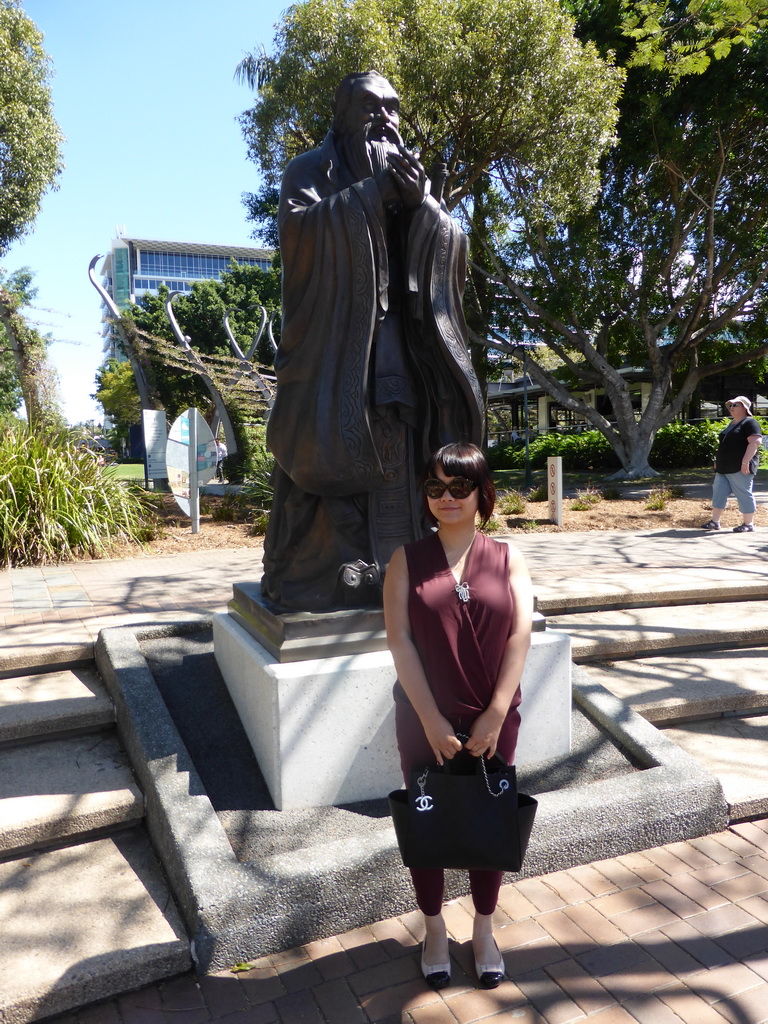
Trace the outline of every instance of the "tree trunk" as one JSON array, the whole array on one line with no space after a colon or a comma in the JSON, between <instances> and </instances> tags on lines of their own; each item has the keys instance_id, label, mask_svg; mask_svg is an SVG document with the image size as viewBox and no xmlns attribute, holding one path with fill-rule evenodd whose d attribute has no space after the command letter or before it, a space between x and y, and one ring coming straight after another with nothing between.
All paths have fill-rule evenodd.
<instances>
[{"instance_id":1,"label":"tree trunk","mask_svg":"<svg viewBox=\"0 0 768 1024\"><path fill-rule=\"evenodd\" d=\"M633 432L632 436L625 437L624 442L625 453L622 459L623 467L606 479L613 480L629 480L659 476L660 474L649 465L649 457L655 435L655 431L650 437L641 435L637 432Z\"/></svg>"}]
</instances>

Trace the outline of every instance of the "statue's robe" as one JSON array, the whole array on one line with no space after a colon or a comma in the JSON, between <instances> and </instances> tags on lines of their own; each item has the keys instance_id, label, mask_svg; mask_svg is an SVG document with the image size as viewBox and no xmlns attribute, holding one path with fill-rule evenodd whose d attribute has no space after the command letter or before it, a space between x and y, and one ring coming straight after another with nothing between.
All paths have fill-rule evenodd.
<instances>
[{"instance_id":1,"label":"statue's robe","mask_svg":"<svg viewBox=\"0 0 768 1024\"><path fill-rule=\"evenodd\" d=\"M320 148L293 159L284 173L278 216L283 277L283 323L276 363L277 390L266 439L276 459L275 494L265 546L264 596L285 607L313 610L371 602L365 587L350 596L338 582L341 565L359 559L385 567L394 548L422 535L425 529L418 482L429 452L459 439L479 443L482 435L482 397L468 354L462 303L466 269L467 238L445 208L429 195L416 211L387 211L374 178L351 184L330 134Z\"/></svg>"}]
</instances>

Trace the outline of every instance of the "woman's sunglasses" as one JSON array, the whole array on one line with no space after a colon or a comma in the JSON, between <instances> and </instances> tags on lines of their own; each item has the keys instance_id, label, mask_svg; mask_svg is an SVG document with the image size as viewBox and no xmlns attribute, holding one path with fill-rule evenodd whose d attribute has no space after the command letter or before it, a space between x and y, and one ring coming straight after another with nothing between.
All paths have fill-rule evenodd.
<instances>
[{"instance_id":1,"label":"woman's sunglasses","mask_svg":"<svg viewBox=\"0 0 768 1024\"><path fill-rule=\"evenodd\" d=\"M433 499L440 499L447 489L453 499L465 499L478 487L476 482L463 477L456 477L448 483L432 478L427 480L424 485L424 490L428 498Z\"/></svg>"}]
</instances>

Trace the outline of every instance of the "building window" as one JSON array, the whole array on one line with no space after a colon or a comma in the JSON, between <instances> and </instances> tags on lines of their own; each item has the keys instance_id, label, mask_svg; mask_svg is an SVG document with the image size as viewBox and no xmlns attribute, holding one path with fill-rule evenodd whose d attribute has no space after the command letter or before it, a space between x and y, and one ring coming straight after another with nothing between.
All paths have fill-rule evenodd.
<instances>
[{"instance_id":1,"label":"building window","mask_svg":"<svg viewBox=\"0 0 768 1024\"><path fill-rule=\"evenodd\" d=\"M208 256L182 253L147 251L140 250L139 255L139 274L161 277L188 278L200 280L220 279L222 272L229 269L231 261L230 257ZM269 269L270 261L256 258L238 258L235 263L256 266L263 270Z\"/></svg>"},{"instance_id":2,"label":"building window","mask_svg":"<svg viewBox=\"0 0 768 1024\"><path fill-rule=\"evenodd\" d=\"M172 280L163 278L151 279L153 278L136 277L134 280L134 291L150 291L154 293L158 292L161 285L165 285L170 291L188 292L192 292L192 286L188 281L178 280Z\"/></svg>"}]
</instances>

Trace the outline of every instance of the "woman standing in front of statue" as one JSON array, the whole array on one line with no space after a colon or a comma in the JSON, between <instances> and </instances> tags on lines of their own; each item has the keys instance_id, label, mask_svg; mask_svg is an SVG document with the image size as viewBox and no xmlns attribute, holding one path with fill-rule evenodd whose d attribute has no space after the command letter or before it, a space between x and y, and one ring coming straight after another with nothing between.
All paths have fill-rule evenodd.
<instances>
[{"instance_id":1,"label":"woman standing in front of statue","mask_svg":"<svg viewBox=\"0 0 768 1024\"><path fill-rule=\"evenodd\" d=\"M477 532L477 521L488 522L493 510L496 489L484 454L474 445L461 443L444 446L429 459L424 487L424 505L438 532L396 550L390 562L384 585L384 608L388 640L398 677L395 687L397 738L406 785L412 768L447 761L464 751L476 757L500 755L509 765L514 759L519 724L520 682L530 641L533 601L529 574L520 551ZM444 881L441 869L411 869L417 902L424 915L425 933L421 966L426 981L436 989L450 982L448 940L442 913ZM504 962L493 935L492 921L503 872L469 871L469 881L475 912L472 942L477 974L483 988L495 988L504 977ZM463 744L456 733L470 737Z\"/></svg>"}]
</instances>

